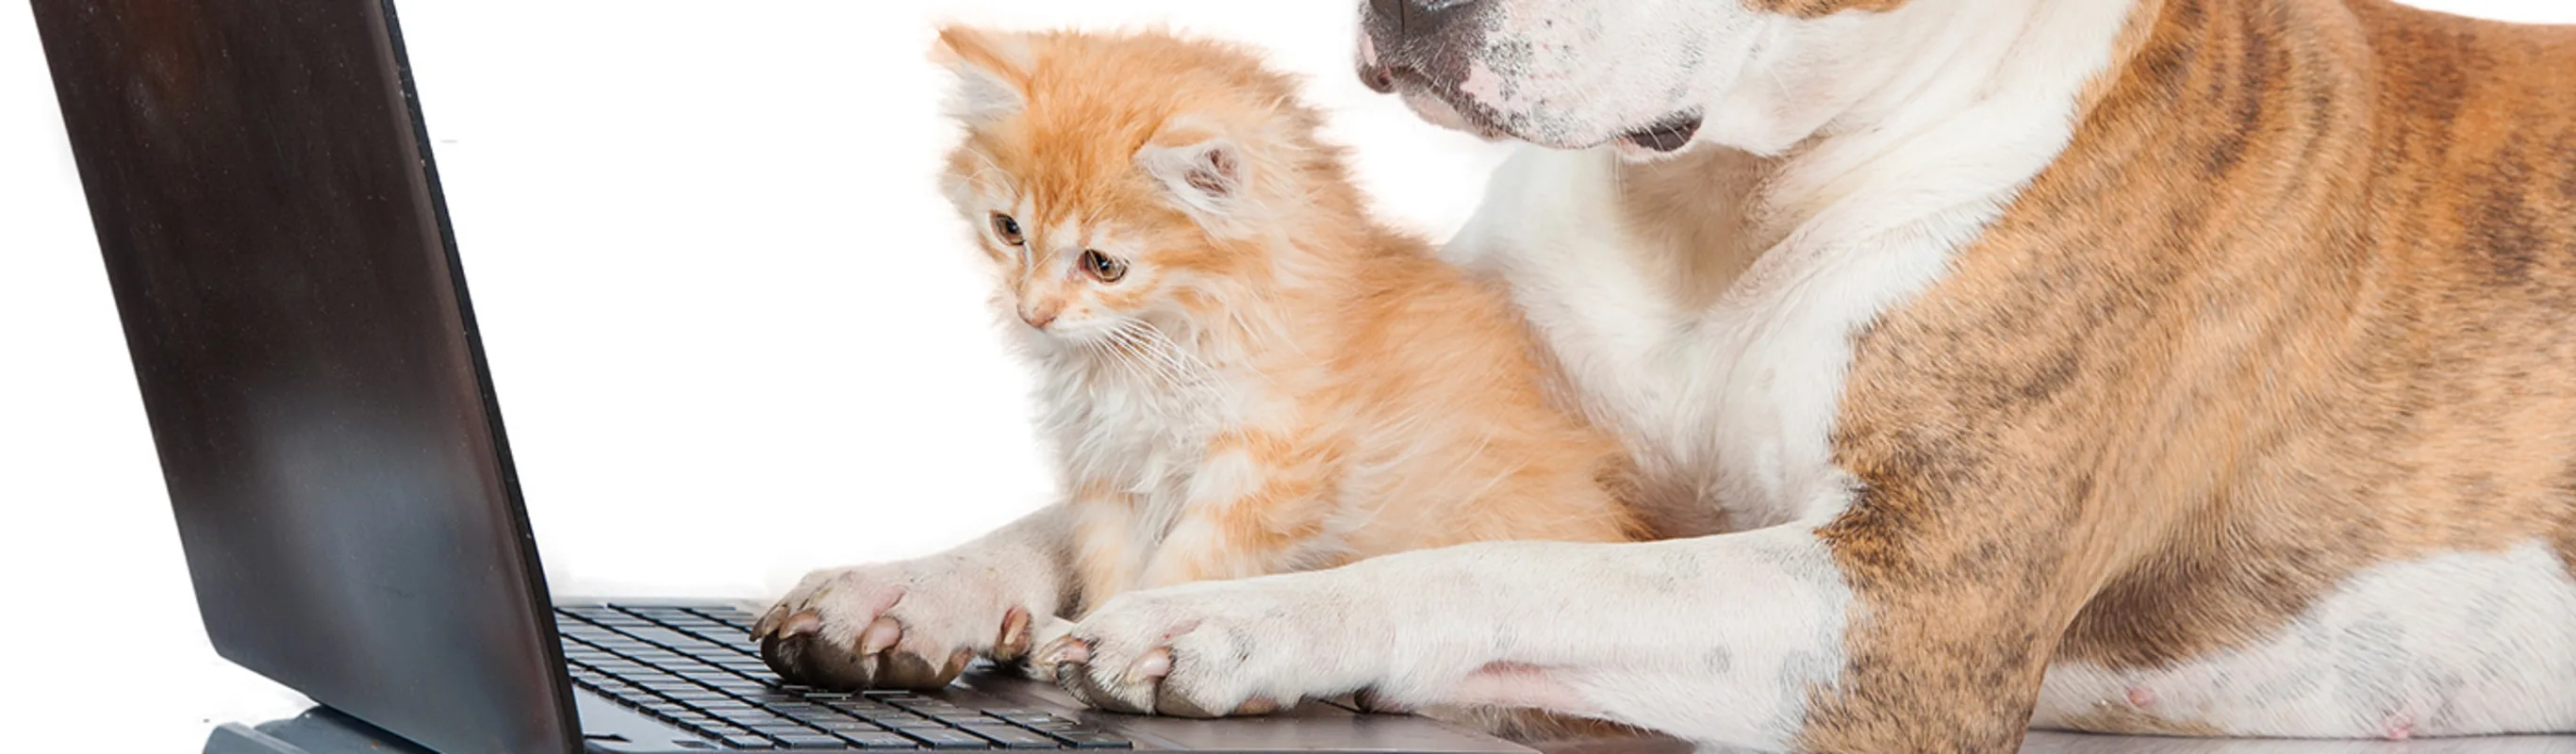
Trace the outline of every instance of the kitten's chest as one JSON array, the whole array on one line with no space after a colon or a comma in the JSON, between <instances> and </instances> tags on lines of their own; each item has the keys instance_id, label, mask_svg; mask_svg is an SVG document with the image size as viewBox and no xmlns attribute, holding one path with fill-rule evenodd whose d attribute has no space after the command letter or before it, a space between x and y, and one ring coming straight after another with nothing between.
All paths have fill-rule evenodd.
<instances>
[{"instance_id":1,"label":"kitten's chest","mask_svg":"<svg viewBox=\"0 0 2576 754\"><path fill-rule=\"evenodd\" d=\"M1047 381L1040 396L1042 431L1055 446L1069 482L1078 482L1136 496L1149 504L1175 496L1186 486L1191 471L1200 465L1212 440L1237 424L1245 392L1212 379L1188 385L1111 371L1104 373L1062 373Z\"/></svg>"}]
</instances>

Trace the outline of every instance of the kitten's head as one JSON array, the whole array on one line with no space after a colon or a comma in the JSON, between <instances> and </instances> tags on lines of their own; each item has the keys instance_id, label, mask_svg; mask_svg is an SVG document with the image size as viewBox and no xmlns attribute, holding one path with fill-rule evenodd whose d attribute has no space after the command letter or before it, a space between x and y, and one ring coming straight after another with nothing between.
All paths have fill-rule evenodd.
<instances>
[{"instance_id":1,"label":"kitten's head","mask_svg":"<svg viewBox=\"0 0 2576 754\"><path fill-rule=\"evenodd\" d=\"M1159 33L1011 33L952 26L942 29L935 57L959 76L948 111L968 132L948 161L945 188L1001 278L996 302L1035 330L1041 343L1082 344L1112 339L1121 328L1151 327L1169 333L1192 322L1222 321L1222 306L1294 274L1293 250L1281 235L1340 178L1337 156L1313 140L1319 117L1296 103L1291 79L1264 70L1257 58L1236 48Z\"/></svg>"}]
</instances>

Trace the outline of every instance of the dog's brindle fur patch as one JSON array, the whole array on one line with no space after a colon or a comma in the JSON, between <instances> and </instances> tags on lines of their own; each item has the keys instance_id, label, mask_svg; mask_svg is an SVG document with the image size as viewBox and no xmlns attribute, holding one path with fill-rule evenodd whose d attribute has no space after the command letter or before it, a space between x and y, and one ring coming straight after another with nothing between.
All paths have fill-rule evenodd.
<instances>
[{"instance_id":1,"label":"dog's brindle fur patch","mask_svg":"<svg viewBox=\"0 0 2576 754\"><path fill-rule=\"evenodd\" d=\"M2167 0L2139 17L2153 26L2092 94L2074 141L1934 288L1859 334L1834 442L1838 461L1865 484L1852 507L1822 531L1858 594L1844 678L1814 695L1802 748L1836 751L2004 749L2019 740L2052 657L2118 668L2158 667L2249 643L2279 628L2346 576L2372 564L2545 540L2576 564L2576 189L2576 30L2496 24L2416 11L2377 0ZM2119 728L2190 732L2195 721L2147 718ZM1792 12L1879 4L1779 1Z\"/></svg>"},{"instance_id":2,"label":"dog's brindle fur patch","mask_svg":"<svg viewBox=\"0 0 2576 754\"><path fill-rule=\"evenodd\" d=\"M1893 10L1904 5L1909 0L1747 0L1747 5L1758 11L1783 14L1805 19L1812 19L1847 11L1863 11L1880 12Z\"/></svg>"}]
</instances>

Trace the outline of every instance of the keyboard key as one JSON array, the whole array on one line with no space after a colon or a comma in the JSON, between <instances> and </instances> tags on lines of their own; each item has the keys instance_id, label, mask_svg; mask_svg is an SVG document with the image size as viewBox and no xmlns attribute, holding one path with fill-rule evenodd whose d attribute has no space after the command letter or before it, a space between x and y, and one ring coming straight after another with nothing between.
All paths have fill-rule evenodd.
<instances>
[{"instance_id":1,"label":"keyboard key","mask_svg":"<svg viewBox=\"0 0 2576 754\"><path fill-rule=\"evenodd\" d=\"M749 730L731 724L721 720L713 720L709 722L697 723L696 726L709 735L714 736L752 734Z\"/></svg>"},{"instance_id":2,"label":"keyboard key","mask_svg":"<svg viewBox=\"0 0 2576 754\"><path fill-rule=\"evenodd\" d=\"M876 732L886 730L882 727L865 721L845 717L833 719L813 721L814 725L830 732L838 734L844 734L858 732Z\"/></svg>"},{"instance_id":3,"label":"keyboard key","mask_svg":"<svg viewBox=\"0 0 2576 754\"><path fill-rule=\"evenodd\" d=\"M737 676L729 679L699 680L700 685L711 687L740 697L753 698L769 691L770 687L760 681Z\"/></svg>"},{"instance_id":4,"label":"keyboard key","mask_svg":"<svg viewBox=\"0 0 2576 754\"><path fill-rule=\"evenodd\" d=\"M663 624L672 630L679 631L709 641L721 644L735 639L748 638L748 632L738 630L731 626L701 619L685 621L667 621Z\"/></svg>"},{"instance_id":5,"label":"keyboard key","mask_svg":"<svg viewBox=\"0 0 2576 754\"><path fill-rule=\"evenodd\" d=\"M1071 734L1051 734L1056 738L1077 748L1102 748L1119 749L1132 748L1133 743L1123 738L1103 732L1088 732Z\"/></svg>"},{"instance_id":6,"label":"keyboard key","mask_svg":"<svg viewBox=\"0 0 2576 754\"><path fill-rule=\"evenodd\" d=\"M998 722L988 724L965 726L964 730L991 740L1009 748L1057 748L1057 743L1053 738Z\"/></svg>"},{"instance_id":7,"label":"keyboard key","mask_svg":"<svg viewBox=\"0 0 2576 754\"><path fill-rule=\"evenodd\" d=\"M806 734L790 734L778 736L778 740L788 748L799 749L840 749L847 748L846 742L834 736L812 733Z\"/></svg>"},{"instance_id":8,"label":"keyboard key","mask_svg":"<svg viewBox=\"0 0 2576 754\"><path fill-rule=\"evenodd\" d=\"M959 709L955 711L926 715L930 718L952 726L963 727L982 725L992 722L992 719L968 710Z\"/></svg>"},{"instance_id":9,"label":"keyboard key","mask_svg":"<svg viewBox=\"0 0 2576 754\"><path fill-rule=\"evenodd\" d=\"M785 716L757 709L746 712L735 712L729 710L717 716L748 726L781 725L795 727L805 727L804 723Z\"/></svg>"},{"instance_id":10,"label":"keyboard key","mask_svg":"<svg viewBox=\"0 0 2576 754\"><path fill-rule=\"evenodd\" d=\"M819 727L849 719L840 716L835 713L814 714L810 713L780 712L779 715L803 724Z\"/></svg>"},{"instance_id":11,"label":"keyboard key","mask_svg":"<svg viewBox=\"0 0 2576 754\"><path fill-rule=\"evenodd\" d=\"M821 704L801 699L769 700L761 704L764 708L784 714L791 713L818 714L834 718L840 714L831 708Z\"/></svg>"},{"instance_id":12,"label":"keyboard key","mask_svg":"<svg viewBox=\"0 0 2576 754\"><path fill-rule=\"evenodd\" d=\"M695 714L696 711L665 699L649 698L642 702L645 709L661 714L673 716L690 715Z\"/></svg>"},{"instance_id":13,"label":"keyboard key","mask_svg":"<svg viewBox=\"0 0 2576 754\"><path fill-rule=\"evenodd\" d=\"M678 680L696 685L721 687L727 684L743 683L747 681L757 684L757 680L746 679L739 675L710 669L711 670L691 670L678 672L672 677Z\"/></svg>"},{"instance_id":14,"label":"keyboard key","mask_svg":"<svg viewBox=\"0 0 2576 754\"><path fill-rule=\"evenodd\" d=\"M907 715L889 715L881 717L873 717L869 720L884 727L899 729L943 729L951 726L922 717Z\"/></svg>"},{"instance_id":15,"label":"keyboard key","mask_svg":"<svg viewBox=\"0 0 2576 754\"><path fill-rule=\"evenodd\" d=\"M755 726L750 729L760 735L775 739L786 736L796 736L815 735L817 731L799 726Z\"/></svg>"},{"instance_id":16,"label":"keyboard key","mask_svg":"<svg viewBox=\"0 0 2576 754\"><path fill-rule=\"evenodd\" d=\"M855 732L853 733L840 733L841 737L859 748L890 748L911 749L918 746L913 739L890 732Z\"/></svg>"},{"instance_id":17,"label":"keyboard key","mask_svg":"<svg viewBox=\"0 0 2576 754\"><path fill-rule=\"evenodd\" d=\"M758 619L750 613L738 610L721 608L693 609L690 612L713 621L726 625L739 628L747 632L749 626Z\"/></svg>"},{"instance_id":18,"label":"keyboard key","mask_svg":"<svg viewBox=\"0 0 2576 754\"><path fill-rule=\"evenodd\" d=\"M619 612L604 606L583 606L572 608L557 608L558 619L568 616L577 622L607 618L623 617Z\"/></svg>"},{"instance_id":19,"label":"keyboard key","mask_svg":"<svg viewBox=\"0 0 2576 754\"><path fill-rule=\"evenodd\" d=\"M746 733L744 734L729 734L718 737L726 746L736 749L766 749L773 748L770 740L764 737Z\"/></svg>"},{"instance_id":20,"label":"keyboard key","mask_svg":"<svg viewBox=\"0 0 2576 754\"><path fill-rule=\"evenodd\" d=\"M916 739L934 748L947 749L972 748L989 748L987 740L960 730L942 727L937 729L915 728L902 729L898 732Z\"/></svg>"},{"instance_id":21,"label":"keyboard key","mask_svg":"<svg viewBox=\"0 0 2576 754\"><path fill-rule=\"evenodd\" d=\"M675 648L686 647L707 643L702 639L661 626L637 626L633 627L619 627L621 632L631 637L656 645Z\"/></svg>"},{"instance_id":22,"label":"keyboard key","mask_svg":"<svg viewBox=\"0 0 2576 754\"><path fill-rule=\"evenodd\" d=\"M800 694L791 692L763 684L758 684L759 690L755 692L744 694L745 698L759 704L805 702L805 698Z\"/></svg>"}]
</instances>

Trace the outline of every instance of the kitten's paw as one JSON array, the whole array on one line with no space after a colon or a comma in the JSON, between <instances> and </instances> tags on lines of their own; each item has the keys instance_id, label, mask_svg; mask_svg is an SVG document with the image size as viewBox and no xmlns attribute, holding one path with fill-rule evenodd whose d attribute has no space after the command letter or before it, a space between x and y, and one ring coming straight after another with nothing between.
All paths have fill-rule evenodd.
<instances>
[{"instance_id":1,"label":"kitten's paw","mask_svg":"<svg viewBox=\"0 0 2576 754\"><path fill-rule=\"evenodd\" d=\"M964 568L954 559L931 559L822 570L809 574L752 628L769 666L790 682L835 689L930 689L948 685L977 654L1009 662L1024 656L1032 644L1033 611L1007 589L1007 584L980 569Z\"/></svg>"},{"instance_id":2,"label":"kitten's paw","mask_svg":"<svg viewBox=\"0 0 2576 754\"><path fill-rule=\"evenodd\" d=\"M1264 714L1302 700L1348 692L1371 682L1371 653L1358 644L1349 616L1299 575L1243 581L1197 583L1116 596L1073 627L1068 635L1040 647L1031 661L1053 667L1057 683L1086 704L1113 711L1193 717Z\"/></svg>"}]
</instances>

